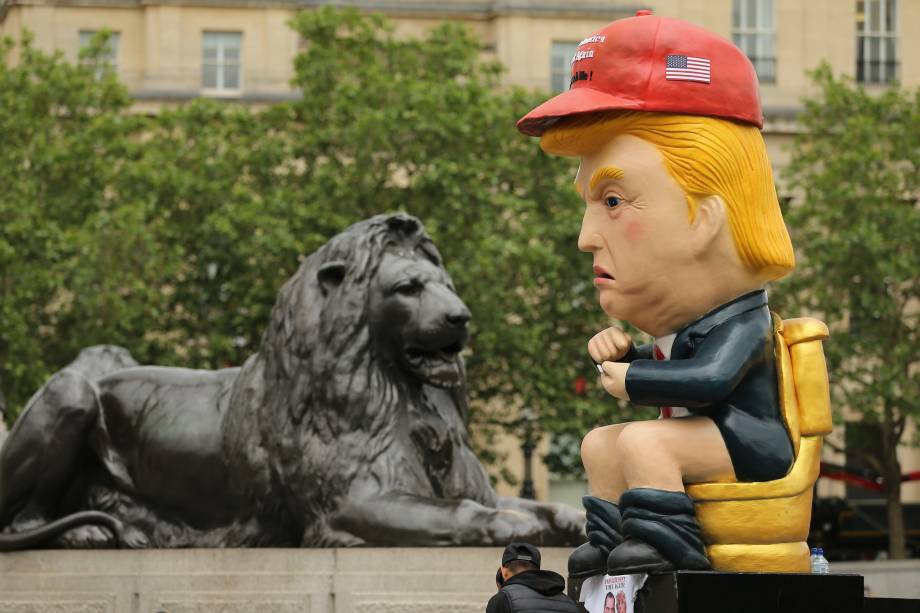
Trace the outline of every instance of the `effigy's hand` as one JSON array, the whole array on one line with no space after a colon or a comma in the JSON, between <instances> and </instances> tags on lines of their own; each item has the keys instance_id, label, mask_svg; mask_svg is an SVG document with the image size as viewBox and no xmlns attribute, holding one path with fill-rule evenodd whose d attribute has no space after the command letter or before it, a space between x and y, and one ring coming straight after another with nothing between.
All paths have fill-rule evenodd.
<instances>
[{"instance_id":1,"label":"effigy's hand","mask_svg":"<svg viewBox=\"0 0 920 613\"><path fill-rule=\"evenodd\" d=\"M632 339L628 334L618 327L610 327L593 336L588 343L588 351L593 360L597 363L600 364L606 361L616 361L626 355L632 346Z\"/></svg>"},{"instance_id":2,"label":"effigy's hand","mask_svg":"<svg viewBox=\"0 0 920 613\"><path fill-rule=\"evenodd\" d=\"M627 363L606 361L601 364L603 372L601 375L601 383L604 388L610 395L623 400L629 400L625 384L626 373L630 365Z\"/></svg>"}]
</instances>

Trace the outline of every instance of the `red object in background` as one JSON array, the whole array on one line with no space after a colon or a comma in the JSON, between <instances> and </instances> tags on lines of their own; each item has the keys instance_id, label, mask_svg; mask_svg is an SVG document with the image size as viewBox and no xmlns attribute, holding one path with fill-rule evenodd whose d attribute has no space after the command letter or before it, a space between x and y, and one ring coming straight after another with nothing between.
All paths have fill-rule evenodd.
<instances>
[{"instance_id":1,"label":"red object in background","mask_svg":"<svg viewBox=\"0 0 920 613\"><path fill-rule=\"evenodd\" d=\"M852 486L867 490L880 492L885 490L881 482L871 479L843 470L827 467L823 463L819 476L835 480L842 481Z\"/></svg>"},{"instance_id":2,"label":"red object in background","mask_svg":"<svg viewBox=\"0 0 920 613\"><path fill-rule=\"evenodd\" d=\"M580 376L575 379L574 384L574 389L575 395L580 396L585 396L587 388L585 377Z\"/></svg>"},{"instance_id":3,"label":"red object in background","mask_svg":"<svg viewBox=\"0 0 920 613\"><path fill-rule=\"evenodd\" d=\"M884 491L884 482L880 476L868 473L859 469L822 462L820 470L820 476L834 480L842 481L852 486L867 490L880 492ZM907 482L920 480L920 471L913 471L901 475L901 482Z\"/></svg>"},{"instance_id":4,"label":"red object in background","mask_svg":"<svg viewBox=\"0 0 920 613\"><path fill-rule=\"evenodd\" d=\"M737 120L763 128L763 118L756 73L750 61L731 41L685 21L652 15L647 11L638 11L637 16L614 21L580 43L572 60L571 88L534 109L518 122L517 128L526 135L539 136L563 118L578 114L612 110L651 111L710 116Z\"/></svg>"}]
</instances>

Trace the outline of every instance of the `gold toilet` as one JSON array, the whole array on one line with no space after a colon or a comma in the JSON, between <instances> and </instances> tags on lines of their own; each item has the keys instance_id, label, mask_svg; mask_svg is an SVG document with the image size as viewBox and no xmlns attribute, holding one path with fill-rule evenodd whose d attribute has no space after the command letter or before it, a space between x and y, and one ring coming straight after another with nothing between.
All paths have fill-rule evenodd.
<instances>
[{"instance_id":1,"label":"gold toilet","mask_svg":"<svg viewBox=\"0 0 920 613\"><path fill-rule=\"evenodd\" d=\"M790 471L783 478L766 482L724 483L702 483L687 486L687 493L693 500L713 570L735 572L810 572L809 550L806 540L809 530L813 488L819 472L823 436L832 431L828 380L822 342L829 334L824 322L809 318L782 320L774 313L774 333L782 415L792 438L795 459Z\"/></svg>"}]
</instances>

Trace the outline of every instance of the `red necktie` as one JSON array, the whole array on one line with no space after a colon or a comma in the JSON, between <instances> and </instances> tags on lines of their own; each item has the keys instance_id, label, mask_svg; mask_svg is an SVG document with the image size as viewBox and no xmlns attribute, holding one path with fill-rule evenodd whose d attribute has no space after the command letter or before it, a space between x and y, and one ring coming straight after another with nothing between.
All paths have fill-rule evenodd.
<instances>
[{"instance_id":1,"label":"red necktie","mask_svg":"<svg viewBox=\"0 0 920 613\"><path fill-rule=\"evenodd\" d=\"M659 346L655 343L653 346L653 351L654 359L659 361L661 360L665 360L666 358ZM668 406L661 406L660 409L660 418L666 419L672 417L672 407Z\"/></svg>"}]
</instances>

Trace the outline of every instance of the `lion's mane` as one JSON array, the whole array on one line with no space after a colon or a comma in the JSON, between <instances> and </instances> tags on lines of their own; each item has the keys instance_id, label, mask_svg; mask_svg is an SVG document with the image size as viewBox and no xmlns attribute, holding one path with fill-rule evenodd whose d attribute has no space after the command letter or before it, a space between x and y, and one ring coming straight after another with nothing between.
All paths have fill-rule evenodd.
<instances>
[{"instance_id":1,"label":"lion's mane","mask_svg":"<svg viewBox=\"0 0 920 613\"><path fill-rule=\"evenodd\" d=\"M303 545L323 545L327 519L357 479L370 477L383 488L415 487L412 480L428 479L416 454L399 434L399 424L411 420L428 437L439 433L454 447L452 472L450 492L433 491L433 496L454 494L494 506L496 498L483 469L471 452L465 425L465 388L437 392L441 403L432 403L421 383L382 367L369 324L368 291L385 252L393 249L423 257L442 267L441 258L428 235L416 219L405 215L380 215L349 227L307 258L280 292L259 351L243 367L231 403L235 409L228 415L225 432L230 448L247 449L249 467L263 467L248 495L267 502L283 499L283 508L262 509L270 516L280 512L305 533ZM330 288L318 282L321 269L331 264L345 266L341 282ZM258 441L253 442L253 430L258 430ZM450 398L450 406L444 407L443 398Z\"/></svg>"}]
</instances>

